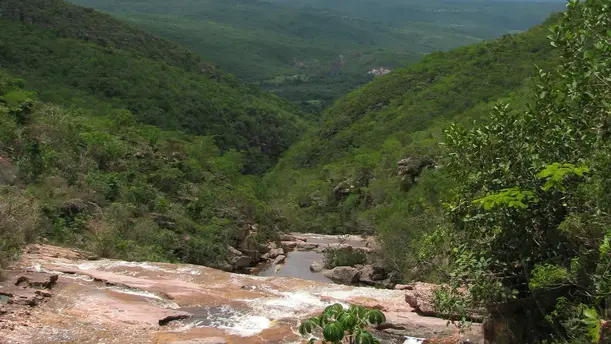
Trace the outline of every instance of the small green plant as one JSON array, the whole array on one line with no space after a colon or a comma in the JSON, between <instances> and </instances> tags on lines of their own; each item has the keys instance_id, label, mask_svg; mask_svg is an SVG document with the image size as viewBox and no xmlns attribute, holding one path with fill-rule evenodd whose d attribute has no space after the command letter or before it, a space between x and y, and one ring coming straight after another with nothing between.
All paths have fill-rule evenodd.
<instances>
[{"instance_id":1,"label":"small green plant","mask_svg":"<svg viewBox=\"0 0 611 344\"><path fill-rule=\"evenodd\" d=\"M353 305L346 309L340 304L334 304L326 308L320 316L314 317L304 321L300 326L299 331L302 336L308 336L312 337L309 341L310 344L315 343L318 339L312 336L315 331L321 331L323 336L323 344L329 343L338 344L380 344L380 340L373 336L366 328L371 325L380 325L386 321L385 315L381 311Z\"/></svg>"}]
</instances>

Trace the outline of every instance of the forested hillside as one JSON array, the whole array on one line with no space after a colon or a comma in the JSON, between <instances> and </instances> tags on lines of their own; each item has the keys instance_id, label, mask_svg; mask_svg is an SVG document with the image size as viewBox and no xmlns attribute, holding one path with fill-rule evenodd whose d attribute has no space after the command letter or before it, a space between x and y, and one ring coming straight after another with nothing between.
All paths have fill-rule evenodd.
<instances>
[{"instance_id":1,"label":"forested hillside","mask_svg":"<svg viewBox=\"0 0 611 344\"><path fill-rule=\"evenodd\" d=\"M245 171L259 173L270 167L279 156L300 134L304 127L300 113L285 101L245 84L205 62L201 58L176 44L144 32L98 11L73 5L60 0L8 0L0 2L0 67L16 76L24 79L26 87L36 90L42 100L65 105L81 107L99 114L106 114L112 109L128 109L139 122L155 125L161 128L203 135L213 135L216 144L224 151L235 149L246 153Z\"/></svg>"},{"instance_id":2,"label":"forested hillside","mask_svg":"<svg viewBox=\"0 0 611 344\"><path fill-rule=\"evenodd\" d=\"M402 242L404 247L392 247L398 252L387 251L395 260L412 259L409 237L436 226L441 219L440 204L449 197L453 184L448 176L440 145L443 130L452 120L468 124L475 120L486 120L493 104L502 98L515 99L517 109L527 100L521 98L528 89L528 79L539 66L550 66L557 59L546 37L548 22L522 34L505 36L499 39L428 56L419 63L397 70L364 86L342 98L324 112L320 126L310 131L290 149L266 179L270 189L270 200L293 225L293 230L336 233L353 232L376 232L391 243Z\"/></svg>"},{"instance_id":3,"label":"forested hillside","mask_svg":"<svg viewBox=\"0 0 611 344\"><path fill-rule=\"evenodd\" d=\"M86 249L102 256L133 260L178 261L230 269L228 246L235 244L249 224L257 223L261 240L272 234L274 216L258 198L260 194L255 177L242 175L244 155L236 152L221 153L212 136L195 136L179 132L165 131L153 126L137 124L135 118L125 109L109 109L102 115L87 109L71 108L38 101L35 92L23 88L24 82L0 72L0 263L18 253L23 244L40 240Z\"/></svg>"},{"instance_id":4,"label":"forested hillside","mask_svg":"<svg viewBox=\"0 0 611 344\"><path fill-rule=\"evenodd\" d=\"M353 1L342 1L343 6L333 6L332 10L327 8L333 4L317 3L307 7L292 8L284 5L298 5L299 1L274 5L268 1L216 0L195 1L183 0L170 2L155 0L144 1L138 0L72 0L77 3L107 11L140 27L189 47L233 74L317 111L334 99L371 79L367 72L374 68L395 68L417 60L428 53L474 43L482 39L493 38L509 32L527 29L543 20L552 12L562 9L562 4L501 3L484 7L474 2L462 2L451 5L458 9L459 13L449 12L431 19L415 6L403 6L397 11L395 1L379 1L362 12L372 14L354 13ZM431 11L444 10L440 4L434 4ZM460 11L470 12L468 20L464 19ZM471 13L474 8L483 8L483 12Z\"/></svg>"}]
</instances>

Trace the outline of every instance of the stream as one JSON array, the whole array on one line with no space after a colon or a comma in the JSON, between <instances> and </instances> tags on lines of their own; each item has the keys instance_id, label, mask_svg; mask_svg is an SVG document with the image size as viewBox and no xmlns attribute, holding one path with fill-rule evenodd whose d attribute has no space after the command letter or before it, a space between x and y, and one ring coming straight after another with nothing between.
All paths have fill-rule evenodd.
<instances>
[{"instance_id":1,"label":"stream","mask_svg":"<svg viewBox=\"0 0 611 344\"><path fill-rule=\"evenodd\" d=\"M322 274L322 272L316 273L310 271L310 266L314 261L323 264L324 258L324 254L316 250L304 251L294 250L286 254L287 257L284 263L277 266L274 264L269 264L261 269L256 275L266 277L274 276L285 277L292 277L306 280L330 283L334 283ZM305 238L307 243L325 245L342 243L354 247L366 247L367 240L359 236L351 235L345 237L345 240L340 240L338 236L330 235L308 234L300 234L297 236Z\"/></svg>"}]
</instances>

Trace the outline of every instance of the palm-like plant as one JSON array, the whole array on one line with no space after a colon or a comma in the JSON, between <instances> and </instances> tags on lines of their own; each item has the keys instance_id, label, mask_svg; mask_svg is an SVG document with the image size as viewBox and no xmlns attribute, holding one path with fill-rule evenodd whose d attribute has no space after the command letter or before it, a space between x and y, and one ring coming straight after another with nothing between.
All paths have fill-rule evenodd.
<instances>
[{"instance_id":1,"label":"palm-like plant","mask_svg":"<svg viewBox=\"0 0 611 344\"><path fill-rule=\"evenodd\" d=\"M311 336L314 331L318 330L322 330L323 340L323 344L381 344L380 340L374 337L366 328L371 325L380 325L386 321L385 315L381 311L353 305L346 309L340 304L334 304L326 308L320 316L314 317L304 321L300 326L299 331L302 336ZM310 344L314 343L317 339L313 338L309 340Z\"/></svg>"}]
</instances>

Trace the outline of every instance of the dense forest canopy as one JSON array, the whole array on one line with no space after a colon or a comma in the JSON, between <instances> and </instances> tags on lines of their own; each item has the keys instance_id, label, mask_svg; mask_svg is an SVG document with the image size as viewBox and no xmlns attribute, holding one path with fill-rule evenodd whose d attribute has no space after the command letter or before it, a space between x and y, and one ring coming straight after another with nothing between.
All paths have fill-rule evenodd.
<instances>
[{"instance_id":1,"label":"dense forest canopy","mask_svg":"<svg viewBox=\"0 0 611 344\"><path fill-rule=\"evenodd\" d=\"M245 171L259 173L269 168L280 155L300 134L304 127L300 112L291 105L277 97L250 86L202 61L200 57L176 44L144 32L100 12L70 4L60 0L32 0L26 1L8 0L0 3L0 67L25 80L27 86L36 90L43 100L60 104L75 105L103 114L112 109L122 108L131 111L138 121L171 130L181 130L189 133L215 136L215 142L223 150L236 149L247 153Z\"/></svg>"},{"instance_id":2,"label":"dense forest canopy","mask_svg":"<svg viewBox=\"0 0 611 344\"><path fill-rule=\"evenodd\" d=\"M434 13L434 18L422 14L421 5L407 3L399 4L393 1L360 2L346 1L335 3L312 3L305 7L299 6L300 2L274 3L266 1L218 0L182 0L169 2L157 0L74 0L73 2L106 11L147 30L185 45L230 72L247 81L257 83L265 89L299 103L310 109L318 110L332 100L371 79L368 72L376 67L392 69L418 60L426 54L440 50L445 50L514 32L525 30L541 22L551 13L562 9L562 3L551 4L503 3L485 5L472 1L453 4L435 3L426 6L427 14ZM456 7L459 11L439 12L446 6ZM364 4L370 6L355 14L356 8Z\"/></svg>"}]
</instances>

